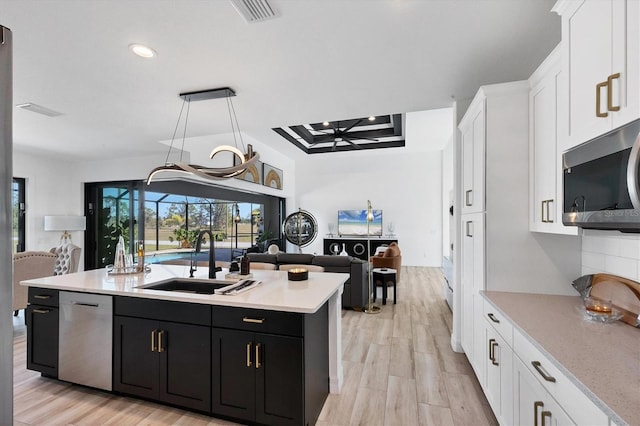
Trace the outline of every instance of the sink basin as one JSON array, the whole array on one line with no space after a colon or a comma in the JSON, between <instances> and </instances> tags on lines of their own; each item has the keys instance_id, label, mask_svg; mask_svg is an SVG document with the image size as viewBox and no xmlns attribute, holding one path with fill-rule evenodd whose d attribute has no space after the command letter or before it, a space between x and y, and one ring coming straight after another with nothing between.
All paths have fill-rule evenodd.
<instances>
[{"instance_id":1,"label":"sink basin","mask_svg":"<svg viewBox=\"0 0 640 426\"><path fill-rule=\"evenodd\" d=\"M233 283L225 281L219 281L184 279L173 279L171 280L148 285L139 286L138 288L148 289L153 290L170 291L200 294L214 294L214 291L223 287L228 286Z\"/></svg>"}]
</instances>

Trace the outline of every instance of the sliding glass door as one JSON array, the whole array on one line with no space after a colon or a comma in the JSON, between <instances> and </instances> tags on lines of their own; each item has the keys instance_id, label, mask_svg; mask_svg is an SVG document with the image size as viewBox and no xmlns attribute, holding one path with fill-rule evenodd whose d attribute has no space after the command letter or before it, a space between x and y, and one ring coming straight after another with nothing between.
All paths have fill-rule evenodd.
<instances>
[{"instance_id":1,"label":"sliding glass door","mask_svg":"<svg viewBox=\"0 0 640 426\"><path fill-rule=\"evenodd\" d=\"M25 179L21 178L13 178L12 185L12 247L13 253L21 252L25 251L26 240L25 223L26 207L25 209L26 189Z\"/></svg>"}]
</instances>

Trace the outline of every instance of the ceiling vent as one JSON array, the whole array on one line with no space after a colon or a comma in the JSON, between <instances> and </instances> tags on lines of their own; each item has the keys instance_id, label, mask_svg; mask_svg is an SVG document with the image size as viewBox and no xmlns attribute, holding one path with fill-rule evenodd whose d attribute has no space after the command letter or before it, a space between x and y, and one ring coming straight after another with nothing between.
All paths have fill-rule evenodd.
<instances>
[{"instance_id":1,"label":"ceiling vent","mask_svg":"<svg viewBox=\"0 0 640 426\"><path fill-rule=\"evenodd\" d=\"M277 16L277 11L269 4L267 0L230 0L231 3L236 10L244 19L248 23L255 23L273 18Z\"/></svg>"},{"instance_id":2,"label":"ceiling vent","mask_svg":"<svg viewBox=\"0 0 640 426\"><path fill-rule=\"evenodd\" d=\"M30 111L36 113L51 117L56 117L64 114L63 113L44 107L34 103L25 103L16 105L16 107L22 109Z\"/></svg>"}]
</instances>

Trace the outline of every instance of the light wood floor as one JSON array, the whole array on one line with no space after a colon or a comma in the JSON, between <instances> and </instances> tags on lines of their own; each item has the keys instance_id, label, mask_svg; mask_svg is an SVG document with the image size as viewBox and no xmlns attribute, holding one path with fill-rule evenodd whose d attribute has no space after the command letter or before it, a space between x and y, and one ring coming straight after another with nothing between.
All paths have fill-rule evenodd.
<instances>
[{"instance_id":1,"label":"light wood floor","mask_svg":"<svg viewBox=\"0 0 640 426\"><path fill-rule=\"evenodd\" d=\"M332 425L493 425L497 424L471 368L463 354L454 353L450 348L451 313L442 297L442 280L439 270L435 268L403 267L402 280L398 285L398 303L394 306L391 297L378 315L370 315L353 311L343 311L343 336L344 388L340 395L329 395L317 424L321 426ZM231 425L235 424L206 416L131 398L115 396L107 393L46 378L25 368L26 332L22 313L14 321L14 425L184 425Z\"/></svg>"}]
</instances>

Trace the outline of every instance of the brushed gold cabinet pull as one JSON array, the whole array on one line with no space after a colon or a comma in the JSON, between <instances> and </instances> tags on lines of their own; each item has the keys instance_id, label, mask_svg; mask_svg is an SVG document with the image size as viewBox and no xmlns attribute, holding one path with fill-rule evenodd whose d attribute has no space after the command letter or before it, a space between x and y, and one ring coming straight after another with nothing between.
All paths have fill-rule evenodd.
<instances>
[{"instance_id":1,"label":"brushed gold cabinet pull","mask_svg":"<svg viewBox=\"0 0 640 426\"><path fill-rule=\"evenodd\" d=\"M251 350L252 342L248 342L246 346L246 365L247 367L251 367L252 366L251 357Z\"/></svg>"},{"instance_id":2,"label":"brushed gold cabinet pull","mask_svg":"<svg viewBox=\"0 0 640 426\"><path fill-rule=\"evenodd\" d=\"M499 364L496 359L495 351L495 347L498 347L499 349L499 344L494 340L495 341L491 344L492 346L492 352L493 356L491 359L493 365L498 366L499 366Z\"/></svg>"},{"instance_id":3,"label":"brushed gold cabinet pull","mask_svg":"<svg viewBox=\"0 0 640 426\"><path fill-rule=\"evenodd\" d=\"M495 323L500 323L500 322L495 316L493 313L488 313L487 316Z\"/></svg>"},{"instance_id":4,"label":"brushed gold cabinet pull","mask_svg":"<svg viewBox=\"0 0 640 426\"><path fill-rule=\"evenodd\" d=\"M243 320L241 321L248 323L253 323L260 324L264 323L265 319L264 318L260 318L256 319L255 318L243 317Z\"/></svg>"},{"instance_id":5,"label":"brushed gold cabinet pull","mask_svg":"<svg viewBox=\"0 0 640 426\"><path fill-rule=\"evenodd\" d=\"M554 223L554 220L550 219L550 204L554 202L553 198L548 200L546 200L546 209L547 223Z\"/></svg>"},{"instance_id":6,"label":"brushed gold cabinet pull","mask_svg":"<svg viewBox=\"0 0 640 426\"><path fill-rule=\"evenodd\" d=\"M546 223L545 216L545 207L546 201L542 201L541 204L541 221L542 223Z\"/></svg>"},{"instance_id":7,"label":"brushed gold cabinet pull","mask_svg":"<svg viewBox=\"0 0 640 426\"><path fill-rule=\"evenodd\" d=\"M165 350L165 348L163 346L163 337L165 332L166 331L162 330L158 332L158 352L164 352Z\"/></svg>"},{"instance_id":8,"label":"brushed gold cabinet pull","mask_svg":"<svg viewBox=\"0 0 640 426\"><path fill-rule=\"evenodd\" d=\"M151 330L151 351L154 352L156 351L155 336L157 330L153 330L152 332Z\"/></svg>"},{"instance_id":9,"label":"brushed gold cabinet pull","mask_svg":"<svg viewBox=\"0 0 640 426\"><path fill-rule=\"evenodd\" d=\"M259 369L261 365L260 360L260 352L261 344L259 343L257 343L255 349L255 359L256 369Z\"/></svg>"},{"instance_id":10,"label":"brushed gold cabinet pull","mask_svg":"<svg viewBox=\"0 0 640 426\"><path fill-rule=\"evenodd\" d=\"M549 375L544 369L539 361L532 361L531 363L532 365L543 378L547 381L552 382L556 382L556 379L552 376Z\"/></svg>"},{"instance_id":11,"label":"brushed gold cabinet pull","mask_svg":"<svg viewBox=\"0 0 640 426\"><path fill-rule=\"evenodd\" d=\"M46 300L51 298L51 296L49 295L34 295L34 298L37 299L42 299Z\"/></svg>"},{"instance_id":12,"label":"brushed gold cabinet pull","mask_svg":"<svg viewBox=\"0 0 640 426\"><path fill-rule=\"evenodd\" d=\"M538 409L544 407L544 403L541 401L535 401L534 404L534 426L538 426Z\"/></svg>"},{"instance_id":13,"label":"brushed gold cabinet pull","mask_svg":"<svg viewBox=\"0 0 640 426\"><path fill-rule=\"evenodd\" d=\"M33 309L33 313L44 314L48 313L51 311L48 309Z\"/></svg>"},{"instance_id":14,"label":"brushed gold cabinet pull","mask_svg":"<svg viewBox=\"0 0 640 426\"><path fill-rule=\"evenodd\" d=\"M608 81L603 82L599 83L596 86L596 116L599 117L603 118L604 117L608 117L608 112L601 112L600 108L601 98L601 89L607 87L608 87Z\"/></svg>"},{"instance_id":15,"label":"brushed gold cabinet pull","mask_svg":"<svg viewBox=\"0 0 640 426\"><path fill-rule=\"evenodd\" d=\"M551 418L552 414L550 411L543 411L541 414L541 426L545 426L545 417L547 417Z\"/></svg>"},{"instance_id":16,"label":"brushed gold cabinet pull","mask_svg":"<svg viewBox=\"0 0 640 426\"><path fill-rule=\"evenodd\" d=\"M495 342L495 340L493 339L489 339L488 345L489 353L489 360L493 361L493 342Z\"/></svg>"},{"instance_id":17,"label":"brushed gold cabinet pull","mask_svg":"<svg viewBox=\"0 0 640 426\"><path fill-rule=\"evenodd\" d=\"M607 84L608 88L607 93L607 107L609 111L618 111L620 110L620 106L613 106L613 80L616 79L620 78L620 73L617 73L610 75L607 80Z\"/></svg>"},{"instance_id":18,"label":"brushed gold cabinet pull","mask_svg":"<svg viewBox=\"0 0 640 426\"><path fill-rule=\"evenodd\" d=\"M470 195L472 195L473 190L468 190L466 191L465 192L465 205L467 206L471 206L473 205L473 201L470 201Z\"/></svg>"}]
</instances>

